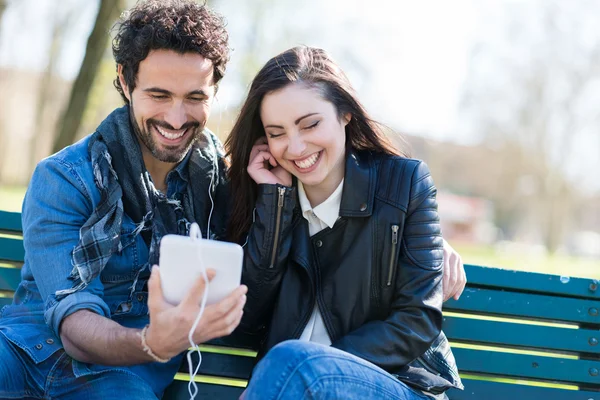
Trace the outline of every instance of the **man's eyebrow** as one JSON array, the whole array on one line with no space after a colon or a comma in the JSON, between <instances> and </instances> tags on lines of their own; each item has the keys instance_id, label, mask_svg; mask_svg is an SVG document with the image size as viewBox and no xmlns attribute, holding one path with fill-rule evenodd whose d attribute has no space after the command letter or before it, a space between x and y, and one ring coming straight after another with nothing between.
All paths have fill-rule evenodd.
<instances>
[{"instance_id":1,"label":"man's eyebrow","mask_svg":"<svg viewBox=\"0 0 600 400\"><path fill-rule=\"evenodd\" d=\"M167 95L172 95L173 93L165 89L163 89L156 87L152 87L150 88L144 89L144 92L150 92L161 93ZM208 97L208 96L204 90L198 89L190 92L185 95L188 96L195 96L193 95L199 96L203 96Z\"/></svg>"},{"instance_id":2,"label":"man's eyebrow","mask_svg":"<svg viewBox=\"0 0 600 400\"><path fill-rule=\"evenodd\" d=\"M165 94L169 95L173 94L170 91L156 87L152 87L150 88L144 89L144 92L156 92Z\"/></svg>"},{"instance_id":3,"label":"man's eyebrow","mask_svg":"<svg viewBox=\"0 0 600 400\"><path fill-rule=\"evenodd\" d=\"M294 124L297 125L304 119L311 116L319 114L320 113L309 113L299 118L294 121ZM283 126L279 125L268 125L264 127L265 129L268 128L275 128L284 129Z\"/></svg>"},{"instance_id":4,"label":"man's eyebrow","mask_svg":"<svg viewBox=\"0 0 600 400\"><path fill-rule=\"evenodd\" d=\"M197 95L200 96L208 97L208 95L205 91L201 89L197 89L197 90L192 91L187 94L189 96Z\"/></svg>"}]
</instances>

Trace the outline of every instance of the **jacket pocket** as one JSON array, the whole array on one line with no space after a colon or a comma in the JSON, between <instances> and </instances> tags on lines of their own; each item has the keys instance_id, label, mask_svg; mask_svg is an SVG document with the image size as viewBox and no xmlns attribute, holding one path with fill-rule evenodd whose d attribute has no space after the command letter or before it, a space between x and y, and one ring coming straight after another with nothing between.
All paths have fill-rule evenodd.
<instances>
[{"instance_id":1,"label":"jacket pocket","mask_svg":"<svg viewBox=\"0 0 600 400\"><path fill-rule=\"evenodd\" d=\"M389 265L388 265L386 282L385 286L388 287L392 286L394 272L396 268L397 261L397 257L399 238L399 225L395 224L391 226L391 248L389 260Z\"/></svg>"},{"instance_id":2,"label":"jacket pocket","mask_svg":"<svg viewBox=\"0 0 600 400\"><path fill-rule=\"evenodd\" d=\"M125 216L121 227L120 234L120 245L118 250L112 254L105 267L100 274L102 283L117 283L128 282L134 280L139 270L145 265L139 261L143 259L139 254L140 250L140 241L144 242L140 235L136 231L136 225Z\"/></svg>"},{"instance_id":3,"label":"jacket pocket","mask_svg":"<svg viewBox=\"0 0 600 400\"><path fill-rule=\"evenodd\" d=\"M285 188L283 187L278 187L278 197L276 217L275 226L275 231L269 268L274 268L277 257L277 252L279 241L281 222L281 218L284 204Z\"/></svg>"},{"instance_id":4,"label":"jacket pocket","mask_svg":"<svg viewBox=\"0 0 600 400\"><path fill-rule=\"evenodd\" d=\"M403 228L402 223L395 220L388 220L383 223L380 226L374 247L377 253L377 266L373 270L373 296L375 307L375 313L381 318L387 318L391 310L391 306L396 286L402 243L402 234Z\"/></svg>"}]
</instances>

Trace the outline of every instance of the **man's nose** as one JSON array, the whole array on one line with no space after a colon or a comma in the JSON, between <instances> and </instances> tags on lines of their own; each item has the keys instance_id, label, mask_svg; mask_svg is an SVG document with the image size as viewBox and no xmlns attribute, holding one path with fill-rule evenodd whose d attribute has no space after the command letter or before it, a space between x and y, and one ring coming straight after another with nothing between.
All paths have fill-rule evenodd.
<instances>
[{"instance_id":1,"label":"man's nose","mask_svg":"<svg viewBox=\"0 0 600 400\"><path fill-rule=\"evenodd\" d=\"M180 129L187 121L187 117L185 108L182 102L175 101L172 105L168 111L165 116L165 121L169 124L175 129Z\"/></svg>"}]
</instances>

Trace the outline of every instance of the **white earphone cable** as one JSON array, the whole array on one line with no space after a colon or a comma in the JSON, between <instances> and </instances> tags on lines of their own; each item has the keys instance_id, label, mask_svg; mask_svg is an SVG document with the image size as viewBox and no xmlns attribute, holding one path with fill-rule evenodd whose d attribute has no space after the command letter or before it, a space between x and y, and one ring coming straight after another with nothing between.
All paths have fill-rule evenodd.
<instances>
[{"instance_id":1,"label":"white earphone cable","mask_svg":"<svg viewBox=\"0 0 600 400\"><path fill-rule=\"evenodd\" d=\"M190 344L190 348L187 353L188 368L190 376L190 379L188 385L188 391L190 396L190 400L194 400L198 392L198 389L195 380L195 378L200 368L202 360L202 355L199 346L193 341L193 335L203 315L205 308L209 290L209 283L205 266L201 264L202 277L205 282L205 289L202 298L200 308L193 325L188 333L188 339ZM190 237L194 240L201 240L201 234L199 226L194 222L190 227ZM191 355L195 350L198 355L198 363L194 369ZM199 259L202 264L202 254L199 246L198 245Z\"/></svg>"}]
</instances>

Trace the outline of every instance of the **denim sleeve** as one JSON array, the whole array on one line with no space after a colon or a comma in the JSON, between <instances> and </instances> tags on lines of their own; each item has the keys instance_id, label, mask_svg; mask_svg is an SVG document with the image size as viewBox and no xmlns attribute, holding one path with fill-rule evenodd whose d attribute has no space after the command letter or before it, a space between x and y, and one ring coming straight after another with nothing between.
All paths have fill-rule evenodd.
<instances>
[{"instance_id":1,"label":"denim sleeve","mask_svg":"<svg viewBox=\"0 0 600 400\"><path fill-rule=\"evenodd\" d=\"M110 311L103 299L103 286L99 277L94 280L84 289L67 296L58 301L55 294L58 290L69 289L73 284L70 275L73 268L71 261L71 254L79 239L79 231L93 211L91 199L85 188L81 177L70 164L55 158L48 158L39 163L33 175L24 200L22 213L25 254L25 265L30 269L45 304L45 320L54 333L59 337L60 324L65 317L81 309L87 309L106 317L110 317Z\"/></svg>"}]
</instances>

